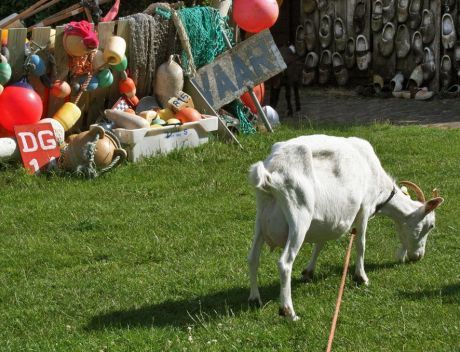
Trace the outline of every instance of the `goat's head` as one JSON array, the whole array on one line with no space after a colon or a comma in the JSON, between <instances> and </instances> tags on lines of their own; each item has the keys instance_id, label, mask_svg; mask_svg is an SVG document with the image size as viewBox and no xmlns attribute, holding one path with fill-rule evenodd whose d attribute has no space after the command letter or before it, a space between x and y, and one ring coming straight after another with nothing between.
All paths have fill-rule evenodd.
<instances>
[{"instance_id":1,"label":"goat's head","mask_svg":"<svg viewBox=\"0 0 460 352\"><path fill-rule=\"evenodd\" d=\"M415 210L405 216L404 221L396 223L396 228L402 245L398 250L396 256L399 261L404 262L407 258L411 261L417 261L423 258L428 234L435 226L435 214L434 210L442 204L444 199L439 196L439 193L435 188L432 200L426 201L423 191L419 187L413 183L408 181L401 181L401 184L414 191L417 196L417 202L413 201ZM411 197L407 194L409 198Z\"/></svg>"}]
</instances>

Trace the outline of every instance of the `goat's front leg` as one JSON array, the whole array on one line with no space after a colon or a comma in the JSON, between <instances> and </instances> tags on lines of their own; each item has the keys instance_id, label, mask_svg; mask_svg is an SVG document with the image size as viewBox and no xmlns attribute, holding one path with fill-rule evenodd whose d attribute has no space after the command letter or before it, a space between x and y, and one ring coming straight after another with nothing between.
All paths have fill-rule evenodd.
<instances>
[{"instance_id":1,"label":"goat's front leg","mask_svg":"<svg viewBox=\"0 0 460 352\"><path fill-rule=\"evenodd\" d=\"M257 215L255 226L254 235L252 246L248 256L248 260L250 281L250 288L249 303L257 305L262 306L262 302L261 300L257 282L257 275L260 259L261 248L263 243L263 238L261 233L260 224L259 220Z\"/></svg>"},{"instance_id":2,"label":"goat's front leg","mask_svg":"<svg viewBox=\"0 0 460 352\"><path fill-rule=\"evenodd\" d=\"M306 233L311 222L311 218L308 214L306 210L294 214L288 221L289 227L289 233L287 242L278 263L280 275L281 289L280 297L281 305L279 315L285 316L295 321L300 318L295 313L293 306L291 294L291 283L292 267L295 259L303 243Z\"/></svg>"},{"instance_id":3,"label":"goat's front leg","mask_svg":"<svg viewBox=\"0 0 460 352\"><path fill-rule=\"evenodd\" d=\"M314 272L319 254L325 244L325 242L318 242L320 243L315 243L313 249L311 256L311 258L307 266L302 272L302 276L301 280L305 282L308 282L312 280L314 275Z\"/></svg>"},{"instance_id":4,"label":"goat's front leg","mask_svg":"<svg viewBox=\"0 0 460 352\"><path fill-rule=\"evenodd\" d=\"M357 254L355 267L355 271L353 279L358 283L362 284L367 285L369 284L369 280L365 272L364 265L365 246L366 242L366 234L368 217L364 216L360 216L358 221L356 223L356 233L357 237L356 244L356 254Z\"/></svg>"}]
</instances>

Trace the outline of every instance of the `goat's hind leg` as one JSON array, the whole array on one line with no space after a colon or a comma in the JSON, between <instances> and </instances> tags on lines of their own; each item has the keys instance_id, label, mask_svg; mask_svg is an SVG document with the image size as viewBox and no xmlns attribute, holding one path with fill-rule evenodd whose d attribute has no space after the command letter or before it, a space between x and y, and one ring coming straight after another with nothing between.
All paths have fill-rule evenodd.
<instances>
[{"instance_id":1,"label":"goat's hind leg","mask_svg":"<svg viewBox=\"0 0 460 352\"><path fill-rule=\"evenodd\" d=\"M257 216L255 225L253 242L248 257L249 272L250 282L250 293L248 301L250 305L262 306L262 302L260 296L257 280L257 275L260 259L261 248L263 244L263 239L260 225L259 216Z\"/></svg>"},{"instance_id":2,"label":"goat's hind leg","mask_svg":"<svg viewBox=\"0 0 460 352\"><path fill-rule=\"evenodd\" d=\"M304 282L310 282L313 280L314 274L315 269L318 257L320 252L324 246L326 242L319 242L314 244L313 250L311 256L311 258L306 268L302 271L302 275L301 280Z\"/></svg>"},{"instance_id":3,"label":"goat's hind leg","mask_svg":"<svg viewBox=\"0 0 460 352\"><path fill-rule=\"evenodd\" d=\"M297 320L299 319L294 310L291 295L291 283L292 267L295 259L303 243L307 231L311 223L311 217L306 209L298 209L297 211L291 212L288 222L289 226L289 233L287 242L278 263L280 275L281 288L280 299L281 306L279 311L280 315L285 316L293 320Z\"/></svg>"}]
</instances>

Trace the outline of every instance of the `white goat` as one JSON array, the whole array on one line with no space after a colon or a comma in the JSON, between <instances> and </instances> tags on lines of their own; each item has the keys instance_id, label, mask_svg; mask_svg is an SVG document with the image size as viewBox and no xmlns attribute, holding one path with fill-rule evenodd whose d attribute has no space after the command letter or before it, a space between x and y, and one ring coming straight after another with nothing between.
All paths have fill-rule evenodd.
<instances>
[{"instance_id":1,"label":"white goat","mask_svg":"<svg viewBox=\"0 0 460 352\"><path fill-rule=\"evenodd\" d=\"M249 174L250 183L256 188L257 211L253 243L248 257L250 280L250 302L261 303L257 282L257 273L261 248L264 241L271 247L284 247L278 264L281 284L280 298L281 302L280 314L297 321L291 297L291 275L293 263L304 241L315 243L308 267L302 272L304 281L312 278L318 256L326 241L337 239L343 234L355 227L357 238L356 245L357 255L354 279L367 285L368 279L364 269L365 237L368 219L378 211L393 219L402 245L397 252L399 261L404 261L406 257L413 261L423 259L428 232L435 226L435 215L433 211L444 201L437 195L426 203L423 192L413 183L404 180L405 185L416 192L418 201L414 201L397 186L394 181L384 170L371 145L365 140L353 137L345 138L322 135L312 135L297 138L275 144L269 157L252 165Z\"/></svg>"}]
</instances>

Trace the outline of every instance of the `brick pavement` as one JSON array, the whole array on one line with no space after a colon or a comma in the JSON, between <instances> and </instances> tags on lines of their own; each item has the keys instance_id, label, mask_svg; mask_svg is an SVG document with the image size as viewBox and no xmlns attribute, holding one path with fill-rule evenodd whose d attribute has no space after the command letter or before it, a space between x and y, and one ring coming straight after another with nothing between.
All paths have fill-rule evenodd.
<instances>
[{"instance_id":1,"label":"brick pavement","mask_svg":"<svg viewBox=\"0 0 460 352\"><path fill-rule=\"evenodd\" d=\"M302 108L300 114L294 117L304 119L315 124L367 124L377 122L388 122L396 124L411 124L432 125L444 128L460 128L460 98L442 99L436 96L427 101L417 101L412 99L365 97L357 94L355 90L342 88L302 87L300 93ZM287 111L283 88L281 92L277 111L282 121L287 118ZM267 88L267 100L268 102L269 93Z\"/></svg>"}]
</instances>

